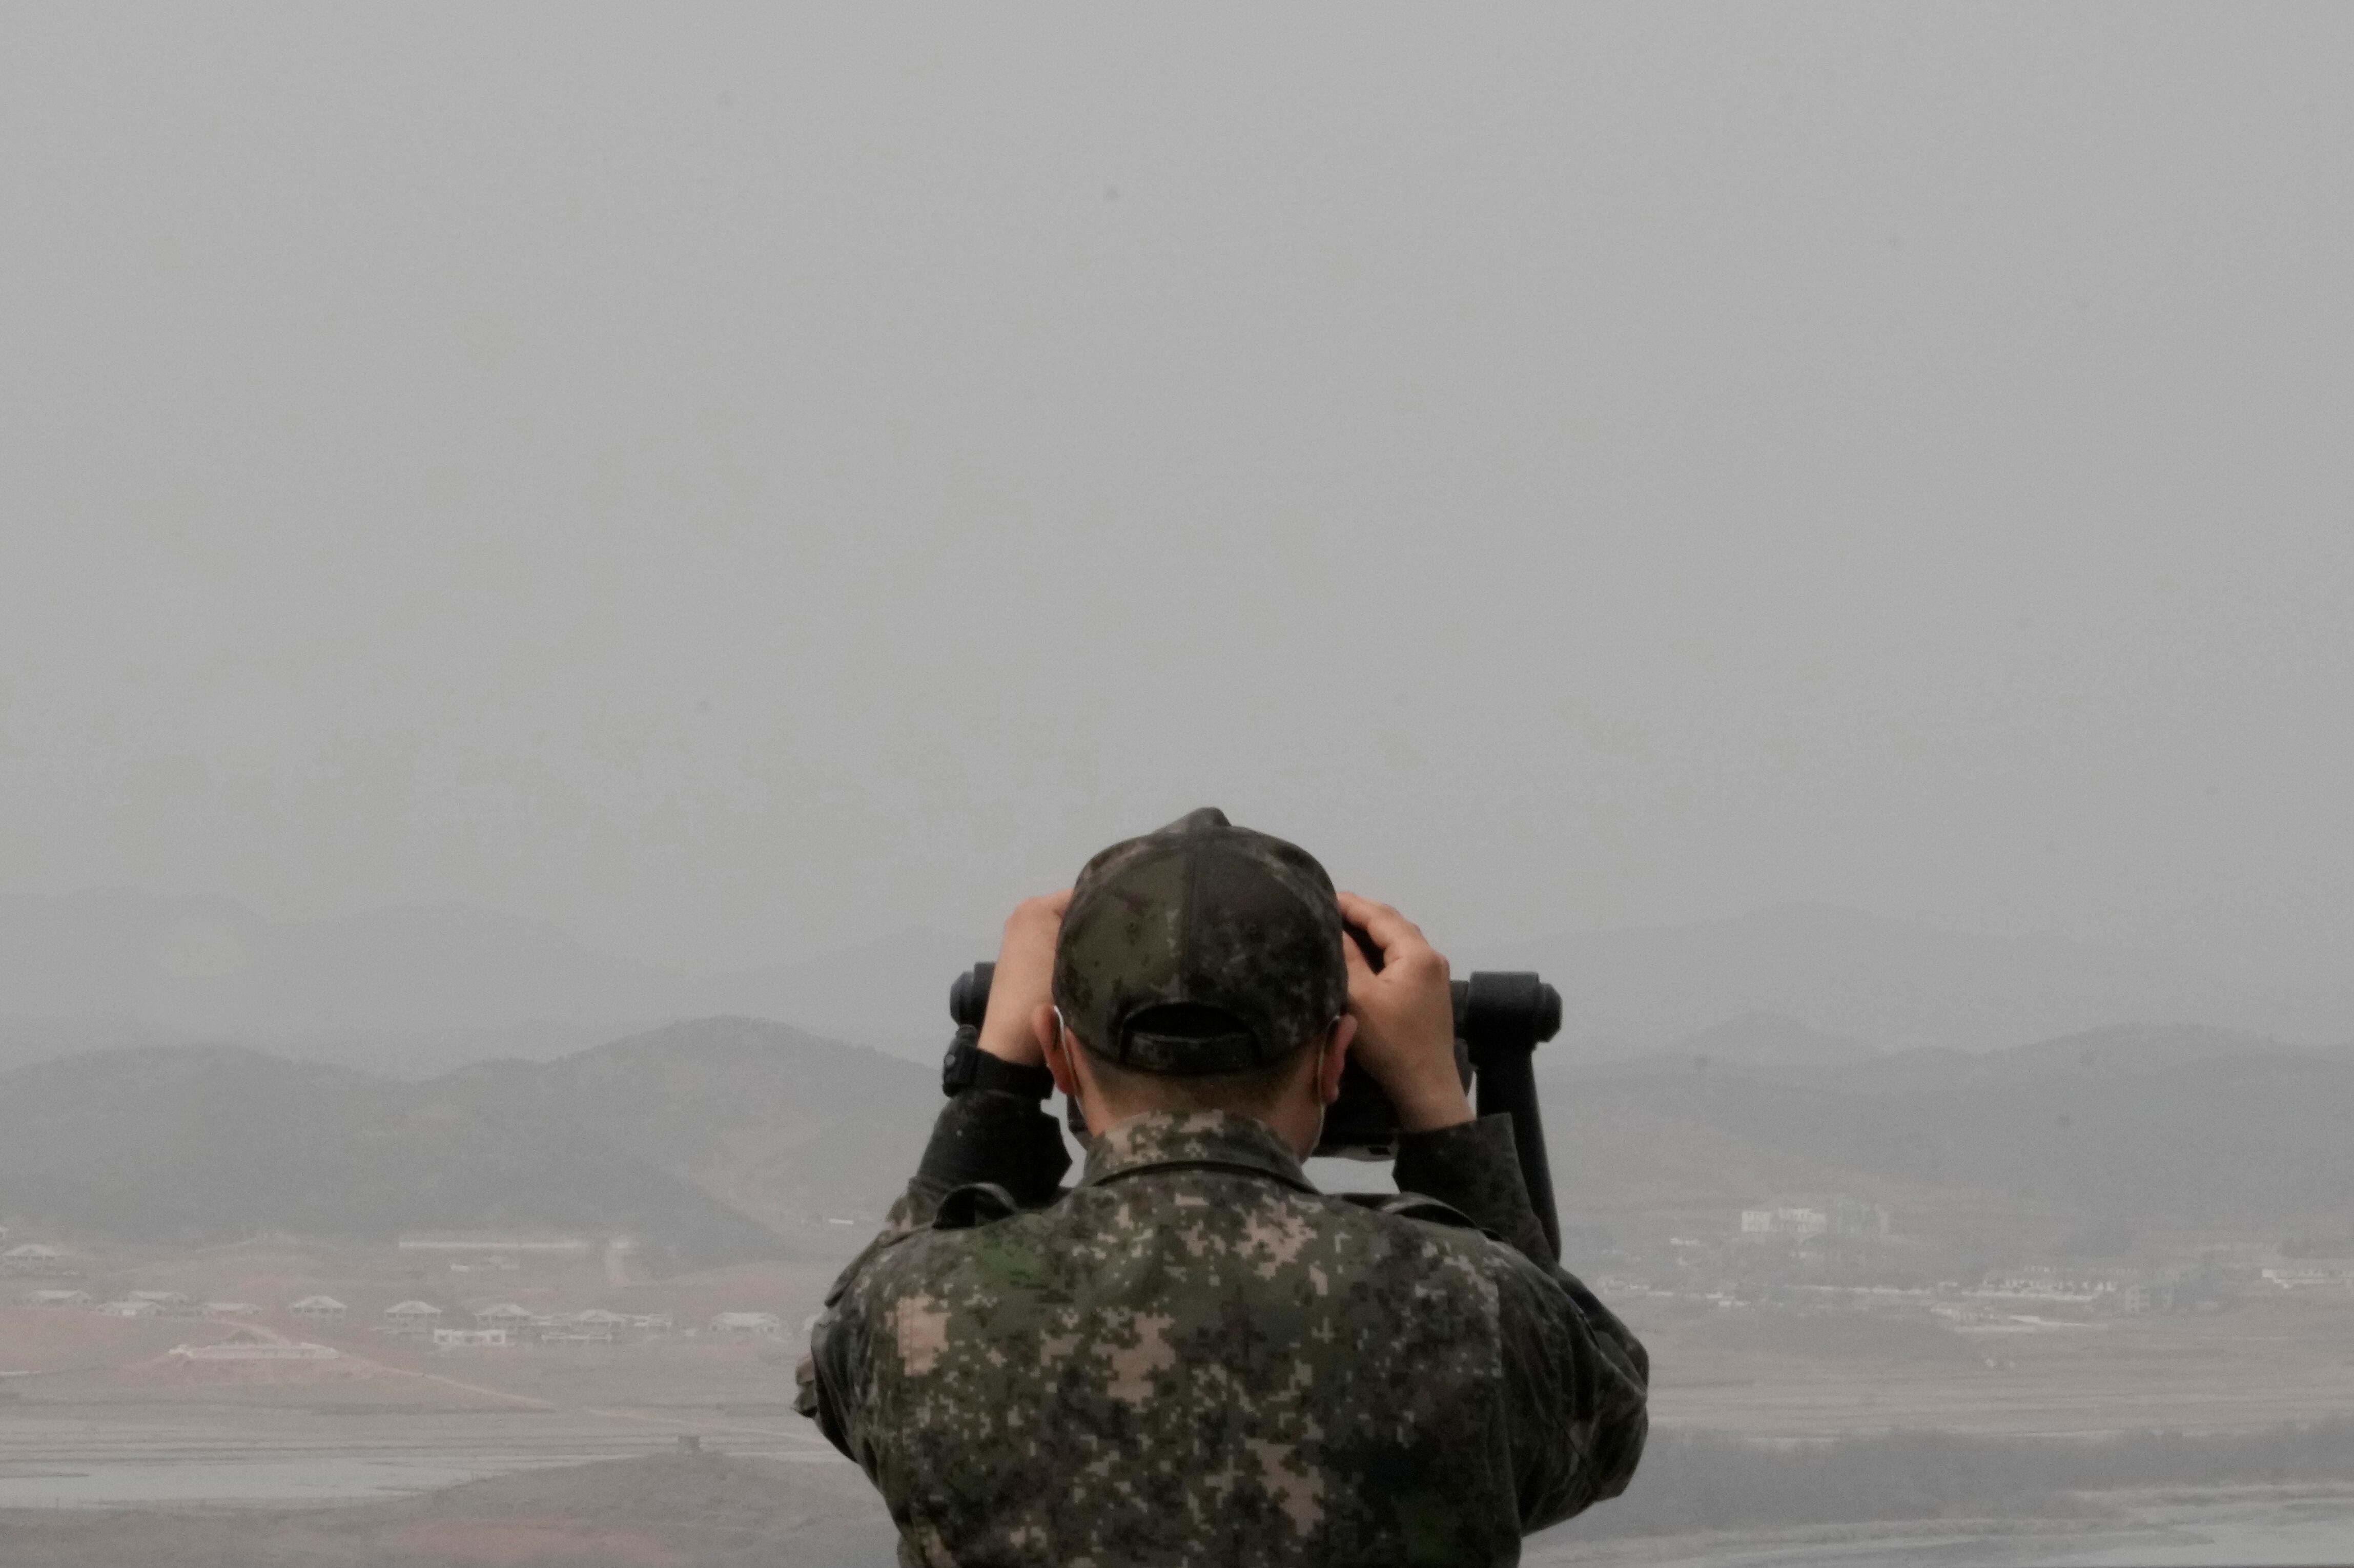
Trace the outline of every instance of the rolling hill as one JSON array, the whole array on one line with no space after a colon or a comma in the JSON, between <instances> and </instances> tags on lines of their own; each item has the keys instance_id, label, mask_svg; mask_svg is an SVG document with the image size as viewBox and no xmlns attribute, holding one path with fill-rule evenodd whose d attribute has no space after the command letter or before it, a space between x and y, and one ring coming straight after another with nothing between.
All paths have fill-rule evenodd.
<instances>
[{"instance_id":1,"label":"rolling hill","mask_svg":"<svg viewBox=\"0 0 2354 1568\"><path fill-rule=\"evenodd\" d=\"M418 1085L232 1046L139 1047L39 1063L0 1075L0 1211L72 1233L135 1243L199 1245L235 1240L262 1231L379 1242L410 1230L529 1230L636 1234L648 1265L660 1269L703 1266L814 1245L838 1252L847 1240L828 1218L857 1218L859 1237L907 1177L938 1099L922 1068L749 1020L691 1022L547 1063L487 1063Z\"/></svg>"},{"instance_id":2,"label":"rolling hill","mask_svg":"<svg viewBox=\"0 0 2354 1568\"><path fill-rule=\"evenodd\" d=\"M877 1052L817 1038L784 1025L755 1019L723 1017L670 1025L544 1064L502 1062L459 1069L421 1087L431 1097L516 1117L550 1116L688 1181L782 1233L847 1217L871 1227L912 1171L940 1102L936 1072Z\"/></svg>"},{"instance_id":3,"label":"rolling hill","mask_svg":"<svg viewBox=\"0 0 2354 1568\"><path fill-rule=\"evenodd\" d=\"M646 1263L663 1271L785 1253L839 1257L864 1240L912 1168L939 1101L928 1068L756 1019L717 1018L671 1025L546 1062L482 1063L418 1084L233 1047L133 1047L41 1063L0 1075L0 1213L72 1233L136 1243L207 1245L267 1231L377 1242L409 1230L535 1230L638 1235ZM1596 1064L1551 1045L1539 1057L1551 1143L1565 1210L1734 1208L1784 1193L1845 1192L1906 1209L2020 1206L2144 1224L2340 1227L2354 1200L2354 1058L2207 1027L2119 1026L1988 1054L1924 1049L1883 1054L1777 1019L1742 1018L1683 1043L1703 1047ZM1349 1186L1379 1184L1377 1172L1349 1172Z\"/></svg>"},{"instance_id":4,"label":"rolling hill","mask_svg":"<svg viewBox=\"0 0 2354 1568\"><path fill-rule=\"evenodd\" d=\"M1575 1203L1756 1202L1780 1191L1966 1192L2133 1222L2247 1227L2345 1217L2354 1204L2354 1059L2214 1028L2122 1025L1985 1054L1927 1049L1818 1065L1776 1065L1681 1054L1588 1065L1564 1052L1544 1064L1541 1076L1566 1201Z\"/></svg>"}]
</instances>

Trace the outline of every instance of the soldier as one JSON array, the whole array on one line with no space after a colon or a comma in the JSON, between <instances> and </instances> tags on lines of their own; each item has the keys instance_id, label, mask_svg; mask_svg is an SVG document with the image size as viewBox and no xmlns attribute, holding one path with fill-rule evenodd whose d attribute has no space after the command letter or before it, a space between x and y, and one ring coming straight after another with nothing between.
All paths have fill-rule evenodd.
<instances>
[{"instance_id":1,"label":"soldier","mask_svg":"<svg viewBox=\"0 0 2354 1568\"><path fill-rule=\"evenodd\" d=\"M801 1410L874 1479L899 1528L902 1563L927 1564L1513 1563L1522 1535L1624 1489L1646 1435L1646 1351L1553 1255L1522 1183L1508 1118L1475 1118L1455 1070L1447 964L1394 909L1341 893L1307 853L1204 810L1096 855L1066 893L1025 901L1009 918L980 1037L949 1057L951 1093L917 1171L878 1236L835 1284L802 1367ZM1370 1202L1320 1194L1301 1171L1352 1051L1399 1110L1398 1194ZM1057 1190L1070 1161L1043 1099L1053 1086L1075 1098L1091 1132L1080 1182ZM1344 935L1344 922L1365 933L1384 959L1377 972Z\"/></svg>"}]
</instances>

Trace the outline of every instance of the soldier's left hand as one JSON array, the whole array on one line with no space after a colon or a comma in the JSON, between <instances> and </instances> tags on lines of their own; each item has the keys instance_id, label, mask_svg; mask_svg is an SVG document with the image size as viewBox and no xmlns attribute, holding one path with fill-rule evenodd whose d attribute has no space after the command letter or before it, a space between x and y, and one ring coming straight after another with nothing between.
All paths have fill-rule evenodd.
<instances>
[{"instance_id":1,"label":"soldier's left hand","mask_svg":"<svg viewBox=\"0 0 2354 1568\"><path fill-rule=\"evenodd\" d=\"M1072 893L1066 889L1023 900L1006 919L978 1048L1018 1065L1041 1065L1044 1056L1032 1025L1037 1009L1052 1005L1052 972L1062 918Z\"/></svg>"}]
</instances>

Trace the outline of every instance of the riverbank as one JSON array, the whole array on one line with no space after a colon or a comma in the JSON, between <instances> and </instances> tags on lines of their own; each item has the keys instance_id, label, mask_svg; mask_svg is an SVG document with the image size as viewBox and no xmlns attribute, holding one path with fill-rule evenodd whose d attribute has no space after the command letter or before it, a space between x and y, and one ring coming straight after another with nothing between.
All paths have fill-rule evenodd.
<instances>
[{"instance_id":1,"label":"riverbank","mask_svg":"<svg viewBox=\"0 0 2354 1568\"><path fill-rule=\"evenodd\" d=\"M514 1473L401 1499L331 1507L154 1507L117 1510L0 1510L0 1562L16 1568L510 1568L522 1563L562 1563L567 1568L732 1568L783 1563L798 1568L880 1568L893 1560L893 1532L865 1478L852 1467L684 1451Z\"/></svg>"}]
</instances>

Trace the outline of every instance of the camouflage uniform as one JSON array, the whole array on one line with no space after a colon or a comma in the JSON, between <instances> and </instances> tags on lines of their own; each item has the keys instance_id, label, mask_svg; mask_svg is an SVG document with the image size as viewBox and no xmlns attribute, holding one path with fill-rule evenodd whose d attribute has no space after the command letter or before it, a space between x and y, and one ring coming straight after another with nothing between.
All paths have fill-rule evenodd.
<instances>
[{"instance_id":1,"label":"camouflage uniform","mask_svg":"<svg viewBox=\"0 0 2354 1568\"><path fill-rule=\"evenodd\" d=\"M880 1489L900 1530L902 1563L929 1564L1513 1563L1522 1535L1623 1489L1646 1436L1646 1352L1585 1287L1554 1266L1519 1175L1508 1118L1406 1136L1394 1169L1401 1193L1372 1202L1319 1194L1272 1129L1227 1112L1151 1113L1117 1124L1092 1140L1082 1181L1057 1195L1066 1160L1055 1123L1018 1095L970 1092L943 1110L923 1165L874 1245L842 1276L814 1331L801 1405Z\"/></svg>"},{"instance_id":2,"label":"camouflage uniform","mask_svg":"<svg viewBox=\"0 0 2354 1568\"><path fill-rule=\"evenodd\" d=\"M1647 1357L1622 1325L1554 1261L1523 1187L1508 1117L1403 1136L1394 1168L1399 1194L1364 1202L1318 1193L1286 1140L1260 1121L1224 1112L1150 1112L1094 1136L1081 1182L1059 1192L1068 1163L1057 1125L1024 1095L969 1086L943 1110L919 1171L873 1245L842 1276L813 1333L800 1407L875 1481L900 1529L903 1562L924 1564L1512 1563L1522 1534L1623 1489L1643 1446ZM1276 1064L1331 1026L1348 1003L1342 916L1327 873L1304 851L1204 810L1093 857L1076 883L1055 941L1053 999L1070 1039L1133 1071L1181 1076L1231 1075Z\"/></svg>"}]
</instances>

